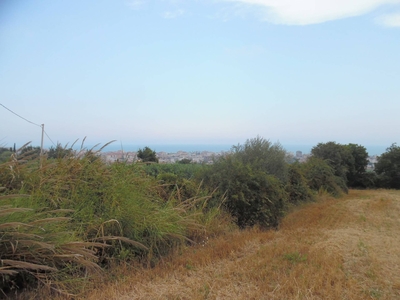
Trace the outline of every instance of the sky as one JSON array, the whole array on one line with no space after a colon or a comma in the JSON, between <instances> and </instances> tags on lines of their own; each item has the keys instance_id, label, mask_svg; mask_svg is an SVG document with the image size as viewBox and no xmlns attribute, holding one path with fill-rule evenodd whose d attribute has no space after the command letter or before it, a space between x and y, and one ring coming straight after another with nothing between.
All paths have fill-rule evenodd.
<instances>
[{"instance_id":1,"label":"sky","mask_svg":"<svg viewBox=\"0 0 400 300\"><path fill-rule=\"evenodd\" d=\"M388 147L399 140L400 122L400 0L106 0L64 1L58 0L24 1L0 0L0 126L0 145L9 147L31 141L33 145L40 145L42 133L40 125L45 124L44 144L48 147L58 142L64 145L85 139L87 145L103 144L113 140L125 145L200 144L237 144L258 136L283 145L311 145L331 141L364 145L381 145Z\"/></svg>"}]
</instances>

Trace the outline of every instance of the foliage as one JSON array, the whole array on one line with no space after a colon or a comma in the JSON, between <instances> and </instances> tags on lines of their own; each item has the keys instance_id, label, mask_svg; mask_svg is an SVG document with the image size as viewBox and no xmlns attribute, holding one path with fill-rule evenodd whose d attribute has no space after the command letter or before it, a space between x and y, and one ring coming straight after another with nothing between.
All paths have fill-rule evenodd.
<instances>
[{"instance_id":1,"label":"foliage","mask_svg":"<svg viewBox=\"0 0 400 300\"><path fill-rule=\"evenodd\" d=\"M333 169L334 175L342 178L347 183L347 175L350 169L354 167L354 158L351 153L349 148L343 145L333 142L328 142L326 143L320 143L316 146L312 148L311 153L313 157L320 158L326 161Z\"/></svg>"},{"instance_id":2,"label":"foliage","mask_svg":"<svg viewBox=\"0 0 400 300\"><path fill-rule=\"evenodd\" d=\"M34 279L58 289L71 280L71 277L84 276L86 267L94 262L99 266L107 266L113 261L124 261L133 260L152 265L163 255L192 239L200 239L205 233L208 227L219 214L215 209L205 209L209 196L199 193L193 182L180 181L188 187L185 191L190 198L186 196L182 189L170 191L154 177L146 176L141 165L128 165L123 163L108 165L101 160L97 154L91 151L86 151L77 156L62 156L57 159L26 160L21 157L15 157L0 166L0 187L6 197L10 195L29 195L29 197L2 204L0 215L0 226L2 237L0 241L0 256L19 262L20 267L25 262L45 266L37 273L40 278L32 275ZM19 268L15 274L11 265L3 261L0 276L6 285L13 282L18 274L29 274L34 269ZM31 243L37 246L28 248L38 253L27 254L27 250L23 245L27 237L31 237ZM74 254L83 260L76 260L76 269L68 259L75 259ZM54 278L53 274L58 274L64 279ZM20 288L29 282L24 279ZM42 226L42 220L46 220L46 227ZM60 256L65 259L59 264ZM75 243L73 248L70 243Z\"/></svg>"},{"instance_id":3,"label":"foliage","mask_svg":"<svg viewBox=\"0 0 400 300\"><path fill-rule=\"evenodd\" d=\"M36 146L27 145L27 146L22 147L22 149L19 149L19 155L29 155L34 154L34 156L36 156L40 155L41 149L40 147Z\"/></svg>"},{"instance_id":4,"label":"foliage","mask_svg":"<svg viewBox=\"0 0 400 300\"><path fill-rule=\"evenodd\" d=\"M15 152L9 151L9 149L5 148L4 147L2 151L0 151L0 163L6 162L6 161L10 159L11 155Z\"/></svg>"},{"instance_id":5,"label":"foliage","mask_svg":"<svg viewBox=\"0 0 400 300\"><path fill-rule=\"evenodd\" d=\"M272 144L269 140L257 136L257 137L246 141L245 144L232 147L232 151L237 159L247 165L251 166L254 170L258 170L274 176L283 182L287 181L287 173L286 152L279 143Z\"/></svg>"},{"instance_id":6,"label":"foliage","mask_svg":"<svg viewBox=\"0 0 400 300\"><path fill-rule=\"evenodd\" d=\"M246 141L245 145L240 145L233 147L232 152L215 160L213 165L204 169L200 176L204 180L204 184L211 190L218 189L216 195L218 199L223 199L224 205L236 220L240 227L252 226L257 224L263 227L276 227L284 213L287 202L287 194L284 189L285 181L287 177L287 166L285 162L285 152L280 145L276 145L272 146L270 142L259 137Z\"/></svg>"},{"instance_id":7,"label":"foliage","mask_svg":"<svg viewBox=\"0 0 400 300\"><path fill-rule=\"evenodd\" d=\"M366 187L370 186L369 181L370 176L366 173L366 168L368 164L368 153L365 147L360 145L350 143L345 146L348 150L352 156L354 163L348 166L348 171L347 175L348 187Z\"/></svg>"},{"instance_id":8,"label":"foliage","mask_svg":"<svg viewBox=\"0 0 400 300\"><path fill-rule=\"evenodd\" d=\"M56 143L58 144L55 147L51 146L50 148L47 152L47 157L51 159L59 159L64 158L70 156L74 154L72 147L70 147L68 148L67 146L63 147L60 143Z\"/></svg>"},{"instance_id":9,"label":"foliage","mask_svg":"<svg viewBox=\"0 0 400 300\"><path fill-rule=\"evenodd\" d=\"M161 174L166 173L176 174L179 178L184 178L190 180L196 177L197 172L198 172L204 167L200 164L182 164L177 163L173 164L142 164L140 167L149 175L155 178Z\"/></svg>"},{"instance_id":10,"label":"foliage","mask_svg":"<svg viewBox=\"0 0 400 300\"><path fill-rule=\"evenodd\" d=\"M177 163L182 164L190 164L192 161L192 159L185 158L183 159L182 159L178 161L177 162Z\"/></svg>"},{"instance_id":11,"label":"foliage","mask_svg":"<svg viewBox=\"0 0 400 300\"><path fill-rule=\"evenodd\" d=\"M155 151L146 146L145 148L141 149L139 149L137 153L137 157L141 159L144 162L154 162L158 163L158 159Z\"/></svg>"},{"instance_id":12,"label":"foliage","mask_svg":"<svg viewBox=\"0 0 400 300\"><path fill-rule=\"evenodd\" d=\"M378 161L375 166L375 171L379 177L379 184L381 187L388 188L400 189L400 146L397 146L395 143L386 149L386 152L381 155L378 159Z\"/></svg>"},{"instance_id":13,"label":"foliage","mask_svg":"<svg viewBox=\"0 0 400 300\"><path fill-rule=\"evenodd\" d=\"M325 190L329 193L335 196L340 196L344 192L348 191L346 184L343 178L335 175L334 169L329 165L327 161L316 157L311 157L307 162L300 165L303 173L307 181L309 188L317 192L321 190Z\"/></svg>"},{"instance_id":14,"label":"foliage","mask_svg":"<svg viewBox=\"0 0 400 300\"><path fill-rule=\"evenodd\" d=\"M294 163L289 165L288 170L288 181L286 186L286 190L288 194L288 199L290 203L294 204L298 204L303 202L307 202L314 199L314 196L308 184L307 180L305 176L304 171L299 163Z\"/></svg>"}]
</instances>

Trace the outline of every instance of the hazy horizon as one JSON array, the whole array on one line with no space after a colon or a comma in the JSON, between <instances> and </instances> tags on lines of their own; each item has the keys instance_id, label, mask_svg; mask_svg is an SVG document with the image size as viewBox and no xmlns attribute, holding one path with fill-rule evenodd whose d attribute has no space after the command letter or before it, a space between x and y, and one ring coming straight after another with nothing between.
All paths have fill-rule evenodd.
<instances>
[{"instance_id":1,"label":"hazy horizon","mask_svg":"<svg viewBox=\"0 0 400 300\"><path fill-rule=\"evenodd\" d=\"M141 143L120 144L117 141L106 146L103 144L83 144L83 149L91 149L98 150L104 146L101 152L112 152L121 150L125 152L135 152L145 147L149 147L156 152L160 152L175 153L179 151L192 152L205 151L216 152L225 152L230 151L233 146L240 144L244 144L245 141L233 144L174 144ZM301 150L303 154L309 154L312 148L318 144L284 144L277 142L271 142L272 144L279 143L288 152L294 153ZM390 145L360 145L365 147L370 156L377 155L382 155ZM73 149L78 150L82 148L82 143L80 142L74 143L60 144L64 147L69 147L73 145ZM48 149L54 145L49 144L44 144L44 149ZM38 147L41 145L29 144L32 146ZM23 145L16 144L17 149ZM8 147L13 147L13 145L9 145Z\"/></svg>"},{"instance_id":2,"label":"hazy horizon","mask_svg":"<svg viewBox=\"0 0 400 300\"><path fill-rule=\"evenodd\" d=\"M258 136L286 145L315 145L321 142L335 141L342 144L381 145L387 148L399 137L400 85L400 0L342 1L221 0L187 1L166 0L64 1L55 0L21 1L4 0L0 4L0 105L0 145L10 146L31 141L33 145L41 145L41 124L45 124L45 145L59 142L64 145L87 137L87 145L104 144L114 139L120 144L210 144L234 145Z\"/></svg>"}]
</instances>

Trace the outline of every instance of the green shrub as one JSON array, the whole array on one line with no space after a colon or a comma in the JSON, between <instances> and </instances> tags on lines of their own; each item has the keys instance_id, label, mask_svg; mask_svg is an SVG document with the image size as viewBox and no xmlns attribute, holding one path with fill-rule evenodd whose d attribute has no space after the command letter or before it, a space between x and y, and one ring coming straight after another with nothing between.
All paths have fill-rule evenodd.
<instances>
[{"instance_id":1,"label":"green shrub","mask_svg":"<svg viewBox=\"0 0 400 300\"><path fill-rule=\"evenodd\" d=\"M288 194L288 201L293 204L297 204L309 201L314 200L314 195L312 191L308 185L307 180L303 172L304 172L299 163L294 163L289 165L288 170L288 181L286 187L286 191Z\"/></svg>"},{"instance_id":2,"label":"green shrub","mask_svg":"<svg viewBox=\"0 0 400 300\"><path fill-rule=\"evenodd\" d=\"M212 167L206 169L202 176L204 180L205 185L212 189L218 189L216 196L224 201L224 205L236 220L240 227L252 226L257 224L263 227L276 227L284 213L286 207L287 195L280 180L273 176L259 170L253 169L251 165L242 161L233 152L232 154L222 157L215 161Z\"/></svg>"},{"instance_id":3,"label":"green shrub","mask_svg":"<svg viewBox=\"0 0 400 300\"><path fill-rule=\"evenodd\" d=\"M378 161L375 166L375 171L378 175L378 180L379 186L385 188L389 188L400 189L400 146L393 144L385 150L387 151L380 156L379 155Z\"/></svg>"},{"instance_id":4,"label":"green shrub","mask_svg":"<svg viewBox=\"0 0 400 300\"><path fill-rule=\"evenodd\" d=\"M347 186L343 178L335 175L334 170L325 160L315 157L311 157L307 162L300 165L303 173L307 181L309 188L317 192L322 189L335 196L339 196L343 193L348 191Z\"/></svg>"}]
</instances>

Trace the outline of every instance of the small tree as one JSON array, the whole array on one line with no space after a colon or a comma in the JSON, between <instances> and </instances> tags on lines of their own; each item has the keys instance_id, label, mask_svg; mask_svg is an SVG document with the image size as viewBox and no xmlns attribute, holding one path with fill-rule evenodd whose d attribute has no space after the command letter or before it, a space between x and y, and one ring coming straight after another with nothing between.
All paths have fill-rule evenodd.
<instances>
[{"instance_id":1,"label":"small tree","mask_svg":"<svg viewBox=\"0 0 400 300\"><path fill-rule=\"evenodd\" d=\"M379 182L382 187L389 188L400 189L400 146L397 146L394 142L378 159L378 161L375 166L375 171L379 177Z\"/></svg>"},{"instance_id":2,"label":"small tree","mask_svg":"<svg viewBox=\"0 0 400 300\"><path fill-rule=\"evenodd\" d=\"M154 162L158 163L159 160L158 159L156 155L156 152L146 146L145 148L141 149L139 149L137 153L137 157L141 159L144 162Z\"/></svg>"},{"instance_id":3,"label":"small tree","mask_svg":"<svg viewBox=\"0 0 400 300\"><path fill-rule=\"evenodd\" d=\"M192 163L192 159L184 158L176 162L179 164L188 164Z\"/></svg>"}]
</instances>

